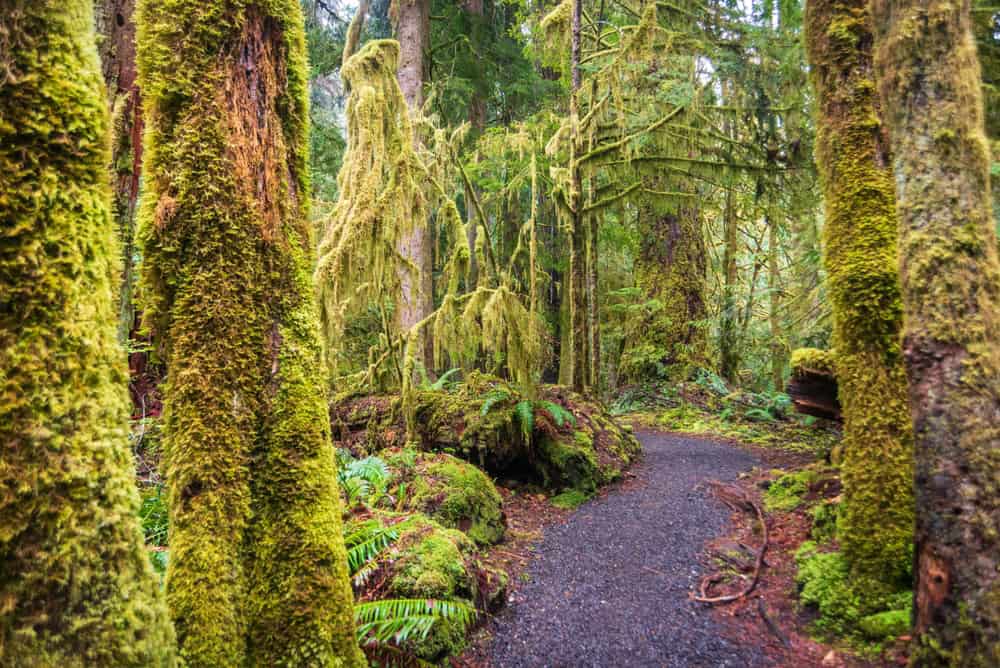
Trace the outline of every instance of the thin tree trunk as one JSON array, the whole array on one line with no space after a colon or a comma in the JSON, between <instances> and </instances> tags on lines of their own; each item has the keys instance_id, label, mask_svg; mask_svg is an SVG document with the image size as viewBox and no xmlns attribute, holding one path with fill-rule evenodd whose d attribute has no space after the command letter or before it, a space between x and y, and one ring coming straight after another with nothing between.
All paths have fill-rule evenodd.
<instances>
[{"instance_id":1,"label":"thin tree trunk","mask_svg":"<svg viewBox=\"0 0 1000 668\"><path fill-rule=\"evenodd\" d=\"M872 29L866 0L808 0L805 17L806 45L817 102L816 157L825 199L824 260L833 312L833 341L835 373L844 420L842 452L843 509L838 525L838 539L851 569L852 580L863 604L877 608L880 598L906 582L913 536L912 435L906 396L906 379L899 343L903 319L896 256L897 219L886 128L876 121L881 114L872 72Z\"/></svg>"},{"instance_id":2,"label":"thin tree trunk","mask_svg":"<svg viewBox=\"0 0 1000 668\"><path fill-rule=\"evenodd\" d=\"M118 336L123 343L127 341L134 327L136 315L133 295L135 262L135 220L141 174L143 150L142 137L143 129L142 110L136 73L135 48L134 0L101 0L96 7L96 19L103 73L112 117L112 152L111 161L113 214L121 243L122 267L119 301Z\"/></svg>"},{"instance_id":3,"label":"thin tree trunk","mask_svg":"<svg viewBox=\"0 0 1000 668\"><path fill-rule=\"evenodd\" d=\"M0 0L0 203L0 527L0 666L171 666L174 640L163 598L146 552L139 524L134 468L125 432L128 416L125 358L116 336L117 253L108 176L108 114L95 38L93 0Z\"/></svg>"},{"instance_id":4,"label":"thin tree trunk","mask_svg":"<svg viewBox=\"0 0 1000 668\"><path fill-rule=\"evenodd\" d=\"M724 245L723 264L724 280L722 312L720 326L720 376L730 382L735 382L740 364L737 336L738 309L736 305L738 237L738 228L732 192L727 189L725 196L724 215Z\"/></svg>"},{"instance_id":5,"label":"thin tree trunk","mask_svg":"<svg viewBox=\"0 0 1000 668\"><path fill-rule=\"evenodd\" d=\"M876 68L894 152L894 171L900 226L900 271L904 312L903 352L909 380L909 397L915 437L916 499L915 629L918 640L911 662L921 666L984 666L1000 664L1000 313L1000 264L990 198L990 159L985 134L979 63L971 29L969 1L947 2L940 0L876 0L871 7L877 32Z\"/></svg>"},{"instance_id":6,"label":"thin tree trunk","mask_svg":"<svg viewBox=\"0 0 1000 668\"><path fill-rule=\"evenodd\" d=\"M765 219L765 223L768 228L768 278L769 300L770 353L772 384L775 392L782 392L784 388L785 346L783 339L780 316L781 302L781 293L779 285L779 261L778 222L773 208L770 204L773 193L769 190L767 194L768 202L768 212Z\"/></svg>"},{"instance_id":7,"label":"thin tree trunk","mask_svg":"<svg viewBox=\"0 0 1000 668\"><path fill-rule=\"evenodd\" d=\"M149 122L146 189L140 208L140 234L144 242L143 287L170 375L164 394L164 462L170 502L171 549L167 593L183 658L192 666L365 665L356 637L321 356L317 308L311 280L313 248L308 220L307 78L303 21L298 0L252 4L235 14L227 0L172 5L154 0L141 0L139 11L139 66Z\"/></svg>"},{"instance_id":8,"label":"thin tree trunk","mask_svg":"<svg viewBox=\"0 0 1000 668\"><path fill-rule=\"evenodd\" d=\"M401 90L411 112L420 112L424 102L423 88L427 69L425 57L430 47L430 0L402 0L393 5L396 9L395 26L397 40L400 44L400 58L397 75ZM433 251L430 225L428 221L418 221L412 233L401 242L399 249L401 255L417 267L418 271L403 269L400 273L401 293L398 306L397 320L401 331L406 331L429 315L433 310ZM419 360L430 373L433 356L433 348L428 331L422 331L422 343L417 346ZM420 141L415 135L414 141Z\"/></svg>"}]
</instances>

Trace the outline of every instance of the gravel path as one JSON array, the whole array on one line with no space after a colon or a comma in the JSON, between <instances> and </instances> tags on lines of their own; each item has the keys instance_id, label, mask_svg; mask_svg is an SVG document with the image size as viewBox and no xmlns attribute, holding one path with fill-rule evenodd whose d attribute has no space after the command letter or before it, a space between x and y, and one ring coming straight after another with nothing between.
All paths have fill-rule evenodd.
<instances>
[{"instance_id":1,"label":"gravel path","mask_svg":"<svg viewBox=\"0 0 1000 668\"><path fill-rule=\"evenodd\" d=\"M738 645L721 637L719 628L709 612L687 598L701 575L697 558L705 542L723 531L728 515L725 507L696 486L708 479L729 480L758 462L749 454L725 443L646 431L638 434L645 451L644 462L634 470L641 483L585 504L564 524L548 530L529 569L530 581L518 590L516 600L495 622L491 655L496 668L665 666L751 668L765 665L762 653L753 645Z\"/></svg>"}]
</instances>

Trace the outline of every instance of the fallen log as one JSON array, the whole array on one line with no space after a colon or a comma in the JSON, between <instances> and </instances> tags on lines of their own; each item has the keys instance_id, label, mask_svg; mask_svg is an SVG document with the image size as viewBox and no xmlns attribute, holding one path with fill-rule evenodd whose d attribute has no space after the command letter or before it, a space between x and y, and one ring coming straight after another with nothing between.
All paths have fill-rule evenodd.
<instances>
[{"instance_id":1,"label":"fallen log","mask_svg":"<svg viewBox=\"0 0 1000 668\"><path fill-rule=\"evenodd\" d=\"M815 349L799 349L793 352L791 362L791 377L787 385L786 390L798 412L809 415L835 420L842 420L841 407L838 398L838 387L833 364L834 352Z\"/></svg>"}]
</instances>

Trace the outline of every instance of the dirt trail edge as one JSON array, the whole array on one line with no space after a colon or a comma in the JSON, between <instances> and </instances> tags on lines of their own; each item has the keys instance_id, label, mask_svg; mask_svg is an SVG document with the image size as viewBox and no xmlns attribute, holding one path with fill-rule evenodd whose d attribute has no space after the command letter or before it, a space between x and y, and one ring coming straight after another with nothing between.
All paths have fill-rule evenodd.
<instances>
[{"instance_id":1,"label":"dirt trail edge","mask_svg":"<svg viewBox=\"0 0 1000 668\"><path fill-rule=\"evenodd\" d=\"M687 597L702 573L697 561L705 542L725 530L729 512L700 485L709 479L730 480L759 462L750 454L724 442L653 432L638 432L644 447L644 460L634 471L640 481L580 507L564 524L548 528L528 571L531 580L518 590L516 599L494 622L490 654L495 668L664 666L749 668L766 665L764 655L754 643L738 644L724 638L710 611Z\"/></svg>"}]
</instances>

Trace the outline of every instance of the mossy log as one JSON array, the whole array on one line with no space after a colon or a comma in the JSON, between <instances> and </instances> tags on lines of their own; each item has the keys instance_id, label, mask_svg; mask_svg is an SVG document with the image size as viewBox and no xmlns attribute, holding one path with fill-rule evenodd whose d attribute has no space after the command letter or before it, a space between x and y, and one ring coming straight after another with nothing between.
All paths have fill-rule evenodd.
<instances>
[{"instance_id":1,"label":"mossy log","mask_svg":"<svg viewBox=\"0 0 1000 668\"><path fill-rule=\"evenodd\" d=\"M415 399L418 443L422 450L449 453L473 463L494 476L533 482L551 490L577 489L589 493L619 477L624 469L640 455L641 447L629 431L616 423L603 406L561 386L542 386L535 401L527 401L509 385L495 378L473 375L466 383L451 391L417 391ZM331 411L334 440L356 454L367 454L405 445L406 431L399 397L395 394L363 397L335 404Z\"/></svg>"},{"instance_id":2,"label":"mossy log","mask_svg":"<svg viewBox=\"0 0 1000 668\"><path fill-rule=\"evenodd\" d=\"M800 349L794 351L791 362L792 372L786 390L798 412L808 415L835 420L842 420L842 414L838 396L838 387L831 352L813 349Z\"/></svg>"}]
</instances>

